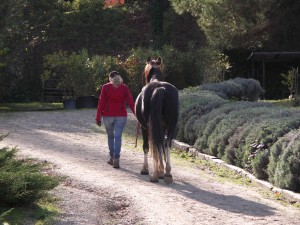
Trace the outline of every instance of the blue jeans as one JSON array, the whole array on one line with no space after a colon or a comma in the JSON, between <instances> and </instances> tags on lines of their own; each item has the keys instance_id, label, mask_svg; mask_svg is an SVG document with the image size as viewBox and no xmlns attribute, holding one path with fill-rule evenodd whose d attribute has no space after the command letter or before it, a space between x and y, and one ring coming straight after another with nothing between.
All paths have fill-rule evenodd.
<instances>
[{"instance_id":1,"label":"blue jeans","mask_svg":"<svg viewBox=\"0 0 300 225\"><path fill-rule=\"evenodd\" d=\"M103 118L104 126L105 126L108 137L108 141L109 153L111 158L120 158L121 147L122 141L121 142L122 134L123 130L127 120L127 117L108 117L104 116Z\"/></svg>"}]
</instances>

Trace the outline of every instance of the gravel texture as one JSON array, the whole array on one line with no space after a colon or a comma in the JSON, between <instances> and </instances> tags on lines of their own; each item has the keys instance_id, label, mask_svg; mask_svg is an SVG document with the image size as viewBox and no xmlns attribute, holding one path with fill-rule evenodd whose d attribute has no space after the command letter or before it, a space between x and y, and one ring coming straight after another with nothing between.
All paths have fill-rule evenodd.
<instances>
[{"instance_id":1,"label":"gravel texture","mask_svg":"<svg viewBox=\"0 0 300 225\"><path fill-rule=\"evenodd\" d=\"M17 146L20 150L18 154L22 156L34 158L52 163L53 172L68 177L65 181L51 192L59 198L58 203L62 213L55 224L61 225L74 224L78 225L123 224L163 225L220 224L224 225L247 224L268 224L277 225L300 224L300 210L289 205L285 205L268 197L255 189L227 182L221 182L210 172L175 164L172 165L173 184L167 185L162 181L158 183L149 183L149 176L140 176L143 160L143 151L134 149L134 143L124 141L121 158L121 169L115 169L107 164L108 154L106 134L103 126L99 128L95 124L95 108L85 110L71 110L31 112L13 112L0 114L0 133L10 132L9 136L0 142L0 147L7 146L13 147ZM130 113L129 122L135 119ZM150 159L150 170L152 164Z\"/></svg>"}]
</instances>

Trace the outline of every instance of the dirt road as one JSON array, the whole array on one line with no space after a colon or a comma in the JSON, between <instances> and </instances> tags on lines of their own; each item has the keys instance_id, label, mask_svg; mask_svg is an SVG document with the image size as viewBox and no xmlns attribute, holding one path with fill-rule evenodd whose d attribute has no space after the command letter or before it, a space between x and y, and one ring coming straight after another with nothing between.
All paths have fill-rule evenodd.
<instances>
[{"instance_id":1,"label":"dirt road","mask_svg":"<svg viewBox=\"0 0 300 225\"><path fill-rule=\"evenodd\" d=\"M53 172L68 176L67 180L52 192L62 199L59 203L62 213L56 224L61 225L74 224L78 225L85 224L93 225L104 224L182 225L207 224L220 224L224 225L247 224L268 224L277 225L300 224L300 210L287 205L283 205L277 201L269 199L264 195L253 188L248 188L228 182L221 182L213 176L195 169L173 164L172 171L174 182L168 186L164 182L150 184L148 176L143 176L139 173L142 166L143 158L142 152L134 149L134 143L123 142L123 148L121 158L121 167L118 171L107 164L108 154L107 144L104 127L99 128L94 124L95 110L90 109L86 110L42 112L32 112L0 113L0 132L10 132L9 136L0 142L0 147L7 146L18 146L20 155L45 160L53 164ZM129 119L134 120L131 114Z\"/></svg>"}]
</instances>

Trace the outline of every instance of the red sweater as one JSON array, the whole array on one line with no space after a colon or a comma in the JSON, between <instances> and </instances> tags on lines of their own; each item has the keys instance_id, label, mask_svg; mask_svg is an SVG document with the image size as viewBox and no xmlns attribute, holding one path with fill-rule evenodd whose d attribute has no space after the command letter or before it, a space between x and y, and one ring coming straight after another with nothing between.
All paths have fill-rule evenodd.
<instances>
[{"instance_id":1,"label":"red sweater","mask_svg":"<svg viewBox=\"0 0 300 225\"><path fill-rule=\"evenodd\" d=\"M128 104L131 109L131 110L134 114L134 101L132 97L131 93L129 89L125 84L121 84L119 87L115 88L111 83L106 83L108 84L103 85L98 103L98 107L96 117L96 121L100 121L102 116L106 116L113 117L115 116L126 117L127 115L126 105Z\"/></svg>"}]
</instances>

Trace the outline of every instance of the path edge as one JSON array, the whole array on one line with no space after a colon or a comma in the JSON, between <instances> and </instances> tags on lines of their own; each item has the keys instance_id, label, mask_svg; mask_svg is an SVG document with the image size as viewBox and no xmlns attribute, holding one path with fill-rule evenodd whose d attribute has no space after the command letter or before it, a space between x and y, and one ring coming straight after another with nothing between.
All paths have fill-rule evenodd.
<instances>
[{"instance_id":1,"label":"path edge","mask_svg":"<svg viewBox=\"0 0 300 225\"><path fill-rule=\"evenodd\" d=\"M196 149L189 145L185 143L181 142L177 140L173 140L172 143L172 148L174 148L180 151L188 153L192 155L201 159L209 161L220 167L226 168L238 174L240 174L249 179L254 183L262 187L271 191L276 194L282 195L284 198L288 199L290 203L299 203L300 205L300 194L294 192L289 190L279 188L268 182L257 178L252 174L240 168L233 165L228 164L224 161L217 157L198 152Z\"/></svg>"}]
</instances>

